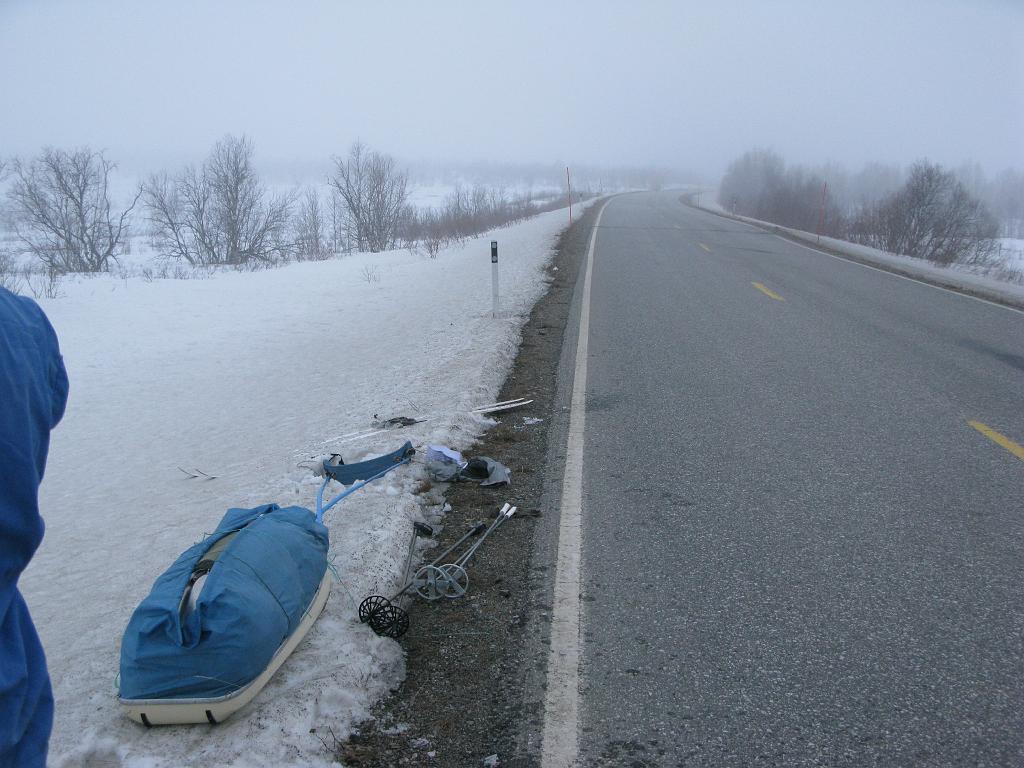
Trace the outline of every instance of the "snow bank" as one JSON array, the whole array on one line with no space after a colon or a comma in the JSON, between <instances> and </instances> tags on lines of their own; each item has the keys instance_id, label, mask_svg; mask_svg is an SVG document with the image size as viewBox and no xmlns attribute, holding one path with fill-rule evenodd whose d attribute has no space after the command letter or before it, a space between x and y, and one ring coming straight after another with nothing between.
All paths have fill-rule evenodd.
<instances>
[{"instance_id":1,"label":"snow bank","mask_svg":"<svg viewBox=\"0 0 1024 768\"><path fill-rule=\"evenodd\" d=\"M701 208L723 216L788 235L811 246L820 245L861 262L944 287L1024 309L1024 286L1002 281L982 275L971 273L967 267L958 266L942 267L918 258L889 253L875 248L825 236L819 237L815 234L728 212L715 202L702 203Z\"/></svg>"},{"instance_id":2,"label":"snow bank","mask_svg":"<svg viewBox=\"0 0 1024 768\"><path fill-rule=\"evenodd\" d=\"M55 433L41 499L47 530L44 543L20 583L44 642L55 690L56 720L51 745L51 763L141 766L322 764L330 761L326 743L346 737L352 724L404 676L403 654L397 642L377 637L356 619L355 606L367 594L394 590L413 521L434 514L412 491L423 477L421 465L399 469L328 512L333 561L341 577L318 624L256 701L224 725L144 729L123 717L116 702L116 676L121 632L155 579L180 552L213 529L227 507L268 503L313 505L318 481L298 461L337 448L349 462L395 449L406 439L465 447L489 423L468 413L472 406L493 401L517 350L520 326L545 286L543 271L567 213L555 211L449 249L433 261L402 251L301 264L259 273L225 273L201 280L83 279L63 284L64 297L41 302L57 330L72 386L67 414ZM369 426L373 415L432 415L429 422L338 447L337 436ZM489 240L499 240L503 317L491 319ZM190 479L178 467L217 476L214 480Z\"/></svg>"}]
</instances>

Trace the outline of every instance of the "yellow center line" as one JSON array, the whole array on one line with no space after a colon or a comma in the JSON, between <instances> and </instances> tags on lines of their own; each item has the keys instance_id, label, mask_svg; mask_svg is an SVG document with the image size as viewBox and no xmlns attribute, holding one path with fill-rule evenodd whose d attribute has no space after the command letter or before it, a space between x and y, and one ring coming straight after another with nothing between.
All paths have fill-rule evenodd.
<instances>
[{"instance_id":1,"label":"yellow center line","mask_svg":"<svg viewBox=\"0 0 1024 768\"><path fill-rule=\"evenodd\" d=\"M699 243L699 246L705 251L709 253L711 253L712 252L710 248L710 247L703 243Z\"/></svg>"},{"instance_id":2,"label":"yellow center line","mask_svg":"<svg viewBox=\"0 0 1024 768\"><path fill-rule=\"evenodd\" d=\"M785 301L782 297L771 290L761 283L757 282L751 283L760 291L772 298L779 301Z\"/></svg>"},{"instance_id":3,"label":"yellow center line","mask_svg":"<svg viewBox=\"0 0 1024 768\"><path fill-rule=\"evenodd\" d=\"M968 421L969 425L1020 459L1024 461L1024 447L1018 444L984 424L976 421Z\"/></svg>"}]
</instances>

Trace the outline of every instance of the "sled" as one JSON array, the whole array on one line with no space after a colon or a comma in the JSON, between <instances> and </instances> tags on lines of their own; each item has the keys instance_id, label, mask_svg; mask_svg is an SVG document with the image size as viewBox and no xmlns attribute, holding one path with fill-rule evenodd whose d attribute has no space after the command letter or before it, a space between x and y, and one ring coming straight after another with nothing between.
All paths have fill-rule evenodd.
<instances>
[{"instance_id":1,"label":"sled","mask_svg":"<svg viewBox=\"0 0 1024 768\"><path fill-rule=\"evenodd\" d=\"M129 718L146 726L208 723L215 724L222 722L254 699L306 635L321 613L327 601L331 586L331 573L326 572L316 593L296 630L280 646L265 669L251 682L232 694L216 697L184 699L119 699Z\"/></svg>"},{"instance_id":2,"label":"sled","mask_svg":"<svg viewBox=\"0 0 1024 768\"><path fill-rule=\"evenodd\" d=\"M318 492L315 513L303 507L282 508L273 503L250 509L229 509L213 533L184 552L155 582L151 591L133 613L122 639L118 700L128 716L144 725L219 723L254 699L301 641L322 612L331 588L327 557L329 538L323 519L324 513L353 492L411 460L414 450L409 442L397 451L369 461L349 465L324 463L325 479ZM324 491L332 480L350 486L324 505Z\"/></svg>"}]
</instances>

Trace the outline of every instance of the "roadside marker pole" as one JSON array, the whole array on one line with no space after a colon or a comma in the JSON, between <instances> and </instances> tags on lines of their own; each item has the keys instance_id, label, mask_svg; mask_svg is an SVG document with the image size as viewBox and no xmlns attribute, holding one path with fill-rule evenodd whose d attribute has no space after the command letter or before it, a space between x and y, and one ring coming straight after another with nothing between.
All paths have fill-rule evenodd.
<instances>
[{"instance_id":1,"label":"roadside marker pole","mask_svg":"<svg viewBox=\"0 0 1024 768\"><path fill-rule=\"evenodd\" d=\"M566 169L567 185L568 207L569 215L569 225L573 224L572 223L572 207L571 186L569 168L567 165Z\"/></svg>"},{"instance_id":2,"label":"roadside marker pole","mask_svg":"<svg viewBox=\"0 0 1024 768\"><path fill-rule=\"evenodd\" d=\"M817 242L820 243L821 234L823 227L827 187L827 180L823 185L823 189L821 203L817 233Z\"/></svg>"},{"instance_id":3,"label":"roadside marker pole","mask_svg":"<svg viewBox=\"0 0 1024 768\"><path fill-rule=\"evenodd\" d=\"M499 313L499 278L498 255L498 245L497 241L491 241L492 288L492 317L497 318Z\"/></svg>"}]
</instances>

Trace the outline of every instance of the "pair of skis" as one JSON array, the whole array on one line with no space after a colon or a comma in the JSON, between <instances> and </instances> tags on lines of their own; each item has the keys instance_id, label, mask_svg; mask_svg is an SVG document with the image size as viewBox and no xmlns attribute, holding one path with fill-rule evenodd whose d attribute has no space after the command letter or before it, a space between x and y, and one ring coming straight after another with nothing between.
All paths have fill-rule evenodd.
<instances>
[{"instance_id":1,"label":"pair of skis","mask_svg":"<svg viewBox=\"0 0 1024 768\"><path fill-rule=\"evenodd\" d=\"M476 414L486 414L508 410L524 406L534 401L532 399L518 398L510 400L497 402L472 409L470 412Z\"/></svg>"},{"instance_id":2,"label":"pair of skis","mask_svg":"<svg viewBox=\"0 0 1024 768\"><path fill-rule=\"evenodd\" d=\"M411 419L406 423L373 427L340 435L325 441L324 445L340 445L365 439L413 424L432 422L438 417L430 416L419 418ZM472 409L468 412L475 415L486 415L516 408L532 403L533 399L519 398L483 405Z\"/></svg>"}]
</instances>

